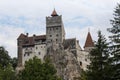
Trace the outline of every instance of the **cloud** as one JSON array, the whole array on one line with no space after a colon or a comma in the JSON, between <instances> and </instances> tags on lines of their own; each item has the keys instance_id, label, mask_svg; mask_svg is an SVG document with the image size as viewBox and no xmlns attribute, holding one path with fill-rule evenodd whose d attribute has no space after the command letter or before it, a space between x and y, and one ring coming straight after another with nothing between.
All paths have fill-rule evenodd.
<instances>
[{"instance_id":1,"label":"cloud","mask_svg":"<svg viewBox=\"0 0 120 80\"><path fill-rule=\"evenodd\" d=\"M4 46L8 51L10 56L13 56L11 57L16 56L17 56L16 52L17 54L17 46L16 48L17 44L17 40L18 36L20 33L24 33L24 29L23 28L19 28L12 26L8 26L10 25L6 26L0 26L0 46Z\"/></svg>"},{"instance_id":2,"label":"cloud","mask_svg":"<svg viewBox=\"0 0 120 80\"><path fill-rule=\"evenodd\" d=\"M100 30L107 36L109 35L107 31L106 32L106 28L111 27L110 22L109 20L113 18L113 11L117 4L118 3L120 2L119 0L89 0L91 1L85 0L0 0L0 41L0 45L2 45L6 47L12 57L17 56L17 44L16 40L20 33L30 33L30 35L37 34L37 35L44 34L45 34L46 25L45 18L46 16L50 16L51 13L54 7L55 7L58 14L62 15L64 26L65 24L66 37L69 38L75 37L80 40L81 47L85 46L84 45L88 30L89 27L90 29L90 31L93 38L95 41L97 38L97 31Z\"/></svg>"}]
</instances>

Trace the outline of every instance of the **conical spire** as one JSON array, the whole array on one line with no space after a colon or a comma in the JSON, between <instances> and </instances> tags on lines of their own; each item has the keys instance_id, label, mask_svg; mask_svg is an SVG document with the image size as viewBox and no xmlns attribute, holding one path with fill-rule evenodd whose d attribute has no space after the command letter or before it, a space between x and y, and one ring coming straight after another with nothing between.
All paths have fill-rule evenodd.
<instances>
[{"instance_id":1,"label":"conical spire","mask_svg":"<svg viewBox=\"0 0 120 80\"><path fill-rule=\"evenodd\" d=\"M54 9L51 15L52 16L58 16L58 15L55 9Z\"/></svg>"},{"instance_id":2,"label":"conical spire","mask_svg":"<svg viewBox=\"0 0 120 80\"><path fill-rule=\"evenodd\" d=\"M88 33L84 47L84 48L87 47L94 47L94 45L90 32L88 32Z\"/></svg>"}]
</instances>

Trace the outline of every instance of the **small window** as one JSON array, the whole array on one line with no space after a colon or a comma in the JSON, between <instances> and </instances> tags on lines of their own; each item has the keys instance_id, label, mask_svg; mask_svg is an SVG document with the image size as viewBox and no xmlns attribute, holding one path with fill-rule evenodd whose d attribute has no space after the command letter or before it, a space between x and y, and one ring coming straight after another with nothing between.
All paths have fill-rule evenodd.
<instances>
[{"instance_id":1,"label":"small window","mask_svg":"<svg viewBox=\"0 0 120 80\"><path fill-rule=\"evenodd\" d=\"M27 50L28 50L28 48L24 49Z\"/></svg>"},{"instance_id":2,"label":"small window","mask_svg":"<svg viewBox=\"0 0 120 80\"><path fill-rule=\"evenodd\" d=\"M31 54L28 53L27 55L29 56Z\"/></svg>"},{"instance_id":3,"label":"small window","mask_svg":"<svg viewBox=\"0 0 120 80\"><path fill-rule=\"evenodd\" d=\"M84 60L87 61L87 59Z\"/></svg>"},{"instance_id":4,"label":"small window","mask_svg":"<svg viewBox=\"0 0 120 80\"><path fill-rule=\"evenodd\" d=\"M41 47L42 49L42 46Z\"/></svg>"},{"instance_id":5,"label":"small window","mask_svg":"<svg viewBox=\"0 0 120 80\"><path fill-rule=\"evenodd\" d=\"M58 30L58 28L55 29Z\"/></svg>"},{"instance_id":6,"label":"small window","mask_svg":"<svg viewBox=\"0 0 120 80\"><path fill-rule=\"evenodd\" d=\"M80 62L80 66L82 66L82 62Z\"/></svg>"},{"instance_id":7,"label":"small window","mask_svg":"<svg viewBox=\"0 0 120 80\"><path fill-rule=\"evenodd\" d=\"M58 34L56 34L56 37L58 37Z\"/></svg>"},{"instance_id":8,"label":"small window","mask_svg":"<svg viewBox=\"0 0 120 80\"><path fill-rule=\"evenodd\" d=\"M56 43L58 40L59 39L56 39Z\"/></svg>"},{"instance_id":9,"label":"small window","mask_svg":"<svg viewBox=\"0 0 120 80\"><path fill-rule=\"evenodd\" d=\"M51 27L50 30L51 32Z\"/></svg>"},{"instance_id":10,"label":"small window","mask_svg":"<svg viewBox=\"0 0 120 80\"><path fill-rule=\"evenodd\" d=\"M38 52L39 55L42 53Z\"/></svg>"},{"instance_id":11,"label":"small window","mask_svg":"<svg viewBox=\"0 0 120 80\"><path fill-rule=\"evenodd\" d=\"M24 55L25 58L26 54L26 52Z\"/></svg>"},{"instance_id":12,"label":"small window","mask_svg":"<svg viewBox=\"0 0 120 80\"><path fill-rule=\"evenodd\" d=\"M52 37L52 35L49 36Z\"/></svg>"},{"instance_id":13,"label":"small window","mask_svg":"<svg viewBox=\"0 0 120 80\"><path fill-rule=\"evenodd\" d=\"M35 48L38 49L38 47Z\"/></svg>"}]
</instances>

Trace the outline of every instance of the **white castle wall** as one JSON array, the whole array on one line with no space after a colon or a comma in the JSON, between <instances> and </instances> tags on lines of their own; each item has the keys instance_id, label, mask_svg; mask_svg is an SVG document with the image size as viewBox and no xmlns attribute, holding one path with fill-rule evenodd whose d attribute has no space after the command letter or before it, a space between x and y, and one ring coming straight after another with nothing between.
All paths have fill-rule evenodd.
<instances>
[{"instance_id":1,"label":"white castle wall","mask_svg":"<svg viewBox=\"0 0 120 80\"><path fill-rule=\"evenodd\" d=\"M22 49L22 54L23 52L22 56L22 60L23 58L22 63L24 66L26 60L27 62L28 60L34 58L32 57L36 56L42 60L43 60L44 57L46 53L46 44L38 44L40 45L36 45L33 47L27 47Z\"/></svg>"}]
</instances>

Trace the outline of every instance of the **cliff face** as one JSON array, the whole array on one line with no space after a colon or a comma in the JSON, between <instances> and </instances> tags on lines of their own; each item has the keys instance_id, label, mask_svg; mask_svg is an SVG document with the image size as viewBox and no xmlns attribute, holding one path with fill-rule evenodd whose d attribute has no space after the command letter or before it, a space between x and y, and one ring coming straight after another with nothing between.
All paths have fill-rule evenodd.
<instances>
[{"instance_id":1,"label":"cliff face","mask_svg":"<svg viewBox=\"0 0 120 80\"><path fill-rule=\"evenodd\" d=\"M49 57L56 68L57 70L57 75L59 76L64 80L80 80L77 78L80 78L81 68L80 70L80 65L78 63L76 58L73 54L73 52L72 54L69 50L65 50L61 48L55 49L51 47L50 49L49 47L49 49L46 56Z\"/></svg>"}]
</instances>

